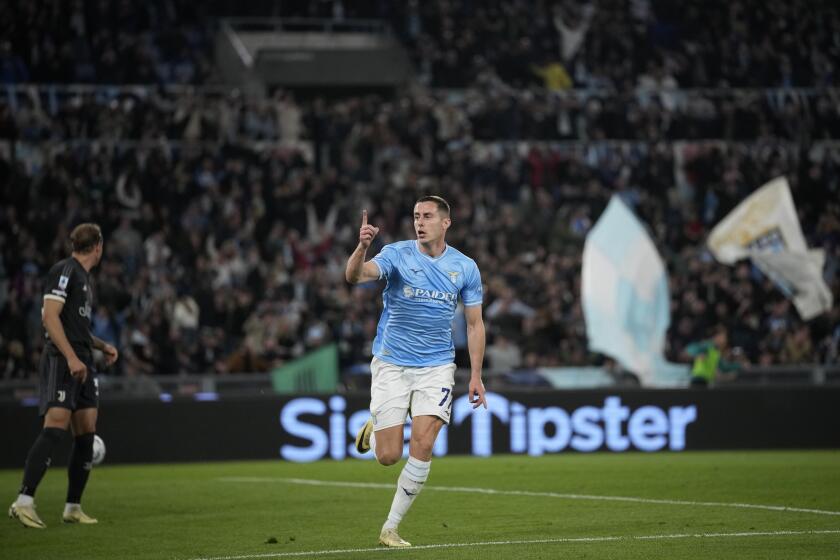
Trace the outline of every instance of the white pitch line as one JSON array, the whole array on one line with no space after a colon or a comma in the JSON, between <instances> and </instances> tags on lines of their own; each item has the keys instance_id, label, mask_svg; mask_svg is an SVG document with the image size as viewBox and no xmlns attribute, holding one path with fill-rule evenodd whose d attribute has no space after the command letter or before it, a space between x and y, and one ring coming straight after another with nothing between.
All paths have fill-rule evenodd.
<instances>
[{"instance_id":1,"label":"white pitch line","mask_svg":"<svg viewBox=\"0 0 840 560\"><path fill-rule=\"evenodd\" d=\"M500 495L557 498L561 499L605 501L671 505L714 507L724 507L798 513L804 513L833 516L840 516L840 511L835 511L784 506L753 504L729 502L693 501L632 497L594 495L514 490L502 490L472 487L432 486L423 487L427 491L435 491ZM264 483L271 482L304 485L356 488L395 489L393 484L340 481L327 481L311 479L290 478L254 477L223 477L216 480L224 482L257 483Z\"/></svg>"},{"instance_id":2,"label":"white pitch line","mask_svg":"<svg viewBox=\"0 0 840 560\"><path fill-rule=\"evenodd\" d=\"M704 538L739 538L769 536L794 536L836 534L840 534L840 530L825 530L791 531L784 530L778 531L719 533L670 534L635 536L568 537L564 538L498 541L489 541L466 543L449 543L413 546L408 548L385 548L381 547L371 548L339 549L312 551L268 553L197 558L192 560L242 560L264 558L275 558L317 556L344 554L383 552L395 553L401 551L408 551L486 546L579 543L586 543L620 541L639 541L673 539Z\"/></svg>"}]
</instances>

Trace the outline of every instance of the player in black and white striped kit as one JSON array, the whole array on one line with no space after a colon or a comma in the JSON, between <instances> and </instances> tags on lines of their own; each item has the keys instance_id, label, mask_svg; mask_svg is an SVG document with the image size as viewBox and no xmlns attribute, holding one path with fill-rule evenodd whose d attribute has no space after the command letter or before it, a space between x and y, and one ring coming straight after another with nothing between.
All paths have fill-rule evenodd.
<instances>
[{"instance_id":1,"label":"player in black and white striped kit","mask_svg":"<svg viewBox=\"0 0 840 560\"><path fill-rule=\"evenodd\" d=\"M49 465L53 449L71 427L75 442L68 467L68 494L62 521L68 523L92 524L98 521L81 511L80 502L90 472L98 411L98 386L93 369L93 348L103 351L107 365L113 364L118 356L117 349L91 334L91 311L94 295L88 272L100 262L103 250L103 238L99 225L88 223L77 226L71 233L72 255L54 265L48 273L44 289L42 315L46 334L46 342L40 363L40 414L44 417L43 429L31 448L26 460L23 481L18 498L9 508L9 515L29 528L46 528L45 524L36 513L34 502L34 494Z\"/></svg>"}]
</instances>

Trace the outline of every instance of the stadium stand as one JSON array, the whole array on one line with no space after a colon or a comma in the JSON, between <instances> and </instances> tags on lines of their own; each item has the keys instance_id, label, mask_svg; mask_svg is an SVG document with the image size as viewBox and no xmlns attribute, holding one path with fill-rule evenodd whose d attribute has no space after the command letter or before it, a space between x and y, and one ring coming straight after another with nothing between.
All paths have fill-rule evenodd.
<instances>
[{"instance_id":1,"label":"stadium stand","mask_svg":"<svg viewBox=\"0 0 840 560\"><path fill-rule=\"evenodd\" d=\"M187 84L202 83L211 79L212 59L210 44L212 26L203 13L200 4L183 0L152 0L141 2L104 2L94 1L56 2L48 0L5 0L0 3L0 77L2 84L35 82L40 83L178 83Z\"/></svg>"},{"instance_id":2,"label":"stadium stand","mask_svg":"<svg viewBox=\"0 0 840 560\"><path fill-rule=\"evenodd\" d=\"M468 87L490 72L518 89L544 81L547 75L558 88L609 88L621 92L647 86L667 88L746 87L817 87L838 85L836 62L840 57L836 31L840 22L840 8L830 0L807 2L740 0L620 0L539 2L532 0L506 0L489 2L440 0L411 2L257 2L249 14L282 17L378 18L388 21L411 50L421 78L435 87L452 88ZM217 14L231 11L223 2L215 6Z\"/></svg>"},{"instance_id":3,"label":"stadium stand","mask_svg":"<svg viewBox=\"0 0 840 560\"><path fill-rule=\"evenodd\" d=\"M793 29L777 28L790 8L787 2L702 2L722 25L698 24L699 2L686 2L684 10L668 10L668 2L559 3L554 11L542 3L519 1L485 3L409 2L397 11L390 2L256 2L246 15L378 18L390 23L412 53L420 79L393 97L302 98L280 89L263 98L208 84L215 81L209 49L216 16L243 15L229 2L211 2L199 12L190 2L162 1L143 3L0 2L6 42L0 59L0 185L0 379L32 377L43 338L40 317L41 280L47 266L64 253L68 230L83 219L103 222L107 254L96 276L99 302L94 319L96 335L120 347L119 375L265 371L328 342L338 342L344 371L368 360L379 303L378 291L347 286L343 279L344 259L355 244L359 209L367 208L372 222L382 228L381 243L412 236L408 210L419 193L438 192L451 199L456 224L449 241L477 259L485 276L490 370L604 363L604 357L588 353L579 299L582 240L613 194L618 192L650 228L671 277L672 317L668 355L687 363L685 348L723 324L729 331L729 359L749 364L836 364L840 358L840 307L805 324L782 293L747 263L731 269L715 262L703 247L708 230L744 197L773 176L788 176L808 244L826 250L825 276L837 302L840 295L840 92L836 86L838 9L831 2L817 2Z\"/></svg>"}]
</instances>

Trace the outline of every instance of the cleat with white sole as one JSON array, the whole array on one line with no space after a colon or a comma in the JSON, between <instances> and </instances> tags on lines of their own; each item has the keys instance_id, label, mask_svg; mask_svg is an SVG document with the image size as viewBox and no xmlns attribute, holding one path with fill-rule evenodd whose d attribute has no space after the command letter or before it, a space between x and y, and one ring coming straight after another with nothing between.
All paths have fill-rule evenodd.
<instances>
[{"instance_id":1,"label":"cleat with white sole","mask_svg":"<svg viewBox=\"0 0 840 560\"><path fill-rule=\"evenodd\" d=\"M16 503L12 503L8 511L9 517L18 520L23 526L28 528L45 529L46 525L36 513L34 505L19 505Z\"/></svg>"},{"instance_id":2,"label":"cleat with white sole","mask_svg":"<svg viewBox=\"0 0 840 560\"><path fill-rule=\"evenodd\" d=\"M355 442L357 452L361 454L367 453L371 449L370 444L370 438L373 433L373 423L371 419L368 419L366 423L362 427L357 434Z\"/></svg>"},{"instance_id":3,"label":"cleat with white sole","mask_svg":"<svg viewBox=\"0 0 840 560\"><path fill-rule=\"evenodd\" d=\"M82 511L80 507L64 513L62 519L64 523L73 524L97 524L98 520L89 516Z\"/></svg>"},{"instance_id":4,"label":"cleat with white sole","mask_svg":"<svg viewBox=\"0 0 840 560\"><path fill-rule=\"evenodd\" d=\"M410 547L412 544L406 541L401 538L395 529L391 528L381 530L379 541L380 544L387 547L400 548Z\"/></svg>"}]
</instances>

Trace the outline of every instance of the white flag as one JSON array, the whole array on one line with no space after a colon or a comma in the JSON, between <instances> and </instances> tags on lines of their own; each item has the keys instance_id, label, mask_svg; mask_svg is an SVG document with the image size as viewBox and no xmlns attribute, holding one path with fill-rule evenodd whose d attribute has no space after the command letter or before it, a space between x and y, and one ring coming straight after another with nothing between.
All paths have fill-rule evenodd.
<instances>
[{"instance_id":1,"label":"white flag","mask_svg":"<svg viewBox=\"0 0 840 560\"><path fill-rule=\"evenodd\" d=\"M791 252L772 253L766 252L753 254L751 258L764 274L771 278L783 292L788 299L792 299L800 315L804 320L808 320L819 315L824 312L831 309L833 302L833 296L822 275L825 258L824 250L814 249L807 253Z\"/></svg>"},{"instance_id":2,"label":"white flag","mask_svg":"<svg viewBox=\"0 0 840 560\"><path fill-rule=\"evenodd\" d=\"M769 182L745 199L722 220L712 231L708 240L708 246L718 261L730 265L741 259L748 258L765 274L772 279L788 298L792 299L801 317L808 320L832 308L832 295L822 276L822 271L825 259L822 251L808 249L797 215L787 178L779 177Z\"/></svg>"}]
</instances>

